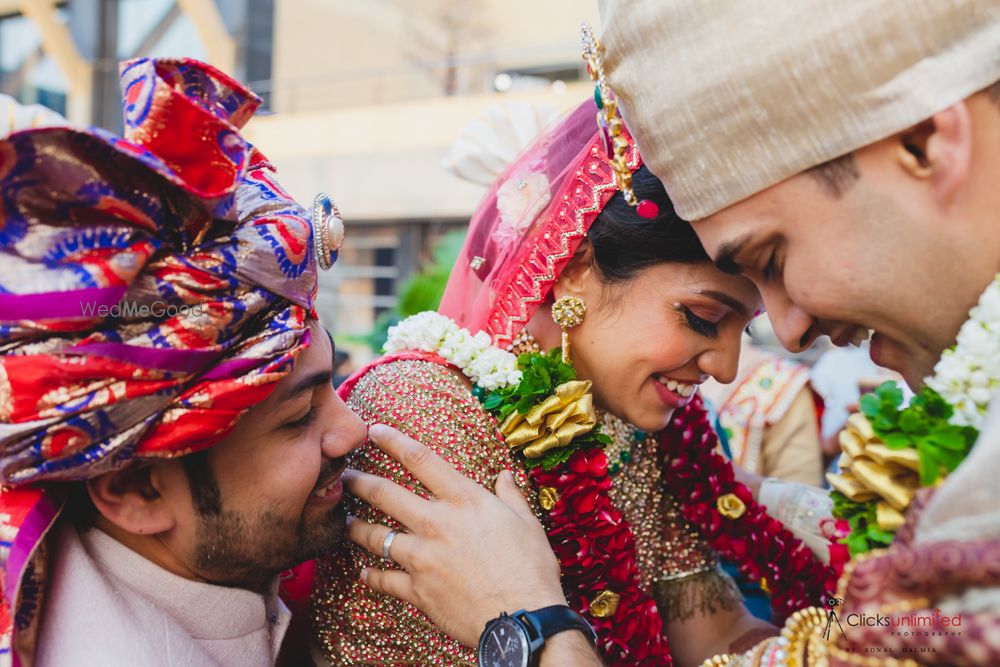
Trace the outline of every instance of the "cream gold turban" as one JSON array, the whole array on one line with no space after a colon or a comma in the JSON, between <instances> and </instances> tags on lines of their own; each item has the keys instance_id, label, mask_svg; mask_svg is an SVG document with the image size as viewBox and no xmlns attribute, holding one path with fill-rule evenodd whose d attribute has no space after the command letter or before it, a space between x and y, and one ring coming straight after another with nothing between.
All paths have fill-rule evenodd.
<instances>
[{"instance_id":1,"label":"cream gold turban","mask_svg":"<svg viewBox=\"0 0 1000 667\"><path fill-rule=\"evenodd\" d=\"M600 0L608 81L620 98L625 119L649 168L663 181L679 215L688 220L699 220L804 170L904 130L1000 79L1000 0L646 0Z\"/></svg>"}]
</instances>

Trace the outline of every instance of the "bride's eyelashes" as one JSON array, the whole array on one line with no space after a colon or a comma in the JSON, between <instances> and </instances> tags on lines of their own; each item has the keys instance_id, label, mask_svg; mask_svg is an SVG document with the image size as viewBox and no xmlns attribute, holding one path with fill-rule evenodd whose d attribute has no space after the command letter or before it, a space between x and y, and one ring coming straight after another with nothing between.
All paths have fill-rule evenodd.
<instances>
[{"instance_id":1,"label":"bride's eyelashes","mask_svg":"<svg viewBox=\"0 0 1000 667\"><path fill-rule=\"evenodd\" d=\"M718 323L707 320L695 314L688 306L678 305L678 308L682 314L688 327L697 333L708 338L714 338L718 333Z\"/></svg>"}]
</instances>

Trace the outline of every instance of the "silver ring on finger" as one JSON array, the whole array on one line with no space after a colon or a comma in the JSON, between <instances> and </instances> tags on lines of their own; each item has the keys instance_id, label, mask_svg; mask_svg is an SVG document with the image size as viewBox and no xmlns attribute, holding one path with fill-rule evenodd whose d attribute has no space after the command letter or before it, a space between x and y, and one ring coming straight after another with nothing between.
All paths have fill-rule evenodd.
<instances>
[{"instance_id":1,"label":"silver ring on finger","mask_svg":"<svg viewBox=\"0 0 1000 667\"><path fill-rule=\"evenodd\" d=\"M392 543L400 531L393 529L391 529L386 535L383 541L382 550L382 558L392 564L398 564L392 559L390 551Z\"/></svg>"}]
</instances>

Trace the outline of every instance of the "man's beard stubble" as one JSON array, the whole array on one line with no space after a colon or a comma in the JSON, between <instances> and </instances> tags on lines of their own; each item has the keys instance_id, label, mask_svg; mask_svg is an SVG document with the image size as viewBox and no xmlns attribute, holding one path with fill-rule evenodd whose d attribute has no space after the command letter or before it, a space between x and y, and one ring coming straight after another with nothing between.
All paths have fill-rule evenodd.
<instances>
[{"instance_id":1,"label":"man's beard stubble","mask_svg":"<svg viewBox=\"0 0 1000 667\"><path fill-rule=\"evenodd\" d=\"M224 510L216 514L199 514L194 555L195 567L210 580L235 585L262 593L269 592L274 579L279 573L330 551L342 544L345 533L348 499L346 493L343 499L320 516L307 520L304 511L296 523L265 508L256 516L248 517L236 511ZM343 459L327 461L319 477L321 486L327 482L332 473L343 465Z\"/></svg>"}]
</instances>

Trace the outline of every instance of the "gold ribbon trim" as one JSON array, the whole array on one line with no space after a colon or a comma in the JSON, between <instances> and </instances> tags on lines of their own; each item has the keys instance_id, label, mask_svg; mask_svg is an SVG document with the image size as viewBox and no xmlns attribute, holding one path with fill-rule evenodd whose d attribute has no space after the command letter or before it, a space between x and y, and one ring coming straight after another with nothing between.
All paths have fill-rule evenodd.
<instances>
[{"instance_id":1,"label":"gold ribbon trim","mask_svg":"<svg viewBox=\"0 0 1000 667\"><path fill-rule=\"evenodd\" d=\"M851 500L858 502L877 500L876 516L879 527L888 531L898 530L904 523L903 513L912 500L919 486L919 456L914 448L891 449L879 440L864 415L856 413L849 417L846 428L838 436L843 453L840 464L843 472L839 474L828 473L826 476L832 487Z\"/></svg>"},{"instance_id":2,"label":"gold ribbon trim","mask_svg":"<svg viewBox=\"0 0 1000 667\"><path fill-rule=\"evenodd\" d=\"M539 458L551 449L568 445L573 439L592 430L596 424L596 417L590 392L591 382L574 380L558 385L553 394L523 415L515 411L507 417L499 427L509 447L513 449L521 449L525 458Z\"/></svg>"}]
</instances>

